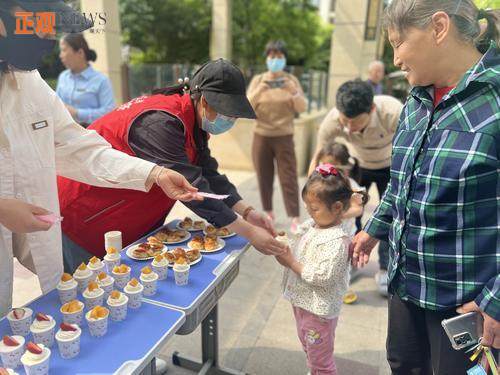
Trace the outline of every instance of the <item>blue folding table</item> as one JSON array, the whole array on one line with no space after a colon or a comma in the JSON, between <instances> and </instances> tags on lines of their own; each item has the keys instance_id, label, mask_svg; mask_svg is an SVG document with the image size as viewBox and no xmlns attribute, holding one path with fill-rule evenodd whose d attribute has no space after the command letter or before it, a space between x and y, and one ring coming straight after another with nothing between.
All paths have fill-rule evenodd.
<instances>
[{"instance_id":1,"label":"blue folding table","mask_svg":"<svg viewBox=\"0 0 500 375\"><path fill-rule=\"evenodd\" d=\"M186 321L184 312L153 303L143 303L139 309L129 309L126 320L119 322L109 320L108 331L105 336L99 338L91 337L85 319L82 324L81 351L79 355L72 359L64 359L60 357L56 341L51 349L50 374L67 375L83 373L88 374L116 374L131 375L149 373L154 373L154 358L158 351L181 326ZM27 306L33 310L34 314L41 312L53 316L57 322L56 330L62 321L62 316L59 310L61 304L56 290L33 301ZM4 317L0 322L0 335L12 335L8 320ZM26 374L21 366L15 370L20 374ZM26 341L32 340L31 334L26 337Z\"/></svg>"},{"instance_id":2,"label":"blue folding table","mask_svg":"<svg viewBox=\"0 0 500 375\"><path fill-rule=\"evenodd\" d=\"M191 267L188 286L176 286L174 279L173 271L169 270L168 279L158 283L157 293L145 300L167 307L182 310L186 316L186 320L182 327L176 333L184 335L192 333L201 322L202 328L202 363L182 357L176 352L173 356L173 364L195 371L201 374L218 374L223 375L242 374L233 370L224 369L219 366L218 349L218 323L217 302L238 274L240 258L249 247L248 241L239 235L224 239L226 246L220 251L208 254L204 253L201 261ZM132 273L137 274L148 262L132 260L122 253L122 262L132 267ZM177 247L187 248L187 241L176 245L168 245L169 249ZM146 241L147 237L164 228L162 227L129 246ZM169 228L174 228L178 221L167 224ZM201 234L201 232L191 232L191 235Z\"/></svg>"}]
</instances>

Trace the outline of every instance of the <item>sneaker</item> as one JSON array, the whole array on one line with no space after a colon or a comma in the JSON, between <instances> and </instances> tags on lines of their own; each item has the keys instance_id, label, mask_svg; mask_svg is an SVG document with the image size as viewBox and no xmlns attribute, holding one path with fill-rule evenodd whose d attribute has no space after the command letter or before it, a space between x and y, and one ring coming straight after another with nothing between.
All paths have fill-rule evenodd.
<instances>
[{"instance_id":1,"label":"sneaker","mask_svg":"<svg viewBox=\"0 0 500 375\"><path fill-rule=\"evenodd\" d=\"M387 297L388 295L388 275L386 270L379 270L375 275L375 279L378 289L379 292L382 296Z\"/></svg>"}]
</instances>

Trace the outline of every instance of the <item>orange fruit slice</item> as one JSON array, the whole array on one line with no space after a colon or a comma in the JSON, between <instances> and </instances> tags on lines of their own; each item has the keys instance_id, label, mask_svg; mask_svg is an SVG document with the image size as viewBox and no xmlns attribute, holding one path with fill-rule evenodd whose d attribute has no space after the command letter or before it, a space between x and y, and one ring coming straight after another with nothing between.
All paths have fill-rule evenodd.
<instances>
[{"instance_id":1,"label":"orange fruit slice","mask_svg":"<svg viewBox=\"0 0 500 375\"><path fill-rule=\"evenodd\" d=\"M141 273L145 274L149 274L153 271L147 266L141 269Z\"/></svg>"},{"instance_id":2,"label":"orange fruit slice","mask_svg":"<svg viewBox=\"0 0 500 375\"><path fill-rule=\"evenodd\" d=\"M113 290L110 295L111 298L114 299L119 299L121 295L121 293L119 291L115 290Z\"/></svg>"},{"instance_id":3,"label":"orange fruit slice","mask_svg":"<svg viewBox=\"0 0 500 375\"><path fill-rule=\"evenodd\" d=\"M134 287L136 287L139 283L137 279L136 278L132 278L129 282L130 285Z\"/></svg>"},{"instance_id":4,"label":"orange fruit slice","mask_svg":"<svg viewBox=\"0 0 500 375\"><path fill-rule=\"evenodd\" d=\"M91 292L95 290L99 287L97 283L94 281L93 281L88 284L88 291Z\"/></svg>"},{"instance_id":5,"label":"orange fruit slice","mask_svg":"<svg viewBox=\"0 0 500 375\"><path fill-rule=\"evenodd\" d=\"M98 280L102 281L102 280L106 279L107 275L105 272L100 272L102 273L99 273L97 277L98 279Z\"/></svg>"},{"instance_id":6,"label":"orange fruit slice","mask_svg":"<svg viewBox=\"0 0 500 375\"><path fill-rule=\"evenodd\" d=\"M117 252L117 251L114 247L110 247L106 250L107 254L116 254Z\"/></svg>"},{"instance_id":7,"label":"orange fruit slice","mask_svg":"<svg viewBox=\"0 0 500 375\"><path fill-rule=\"evenodd\" d=\"M343 297L343 303L347 304L351 304L357 301L357 296L355 292L349 291Z\"/></svg>"},{"instance_id":8,"label":"orange fruit slice","mask_svg":"<svg viewBox=\"0 0 500 375\"><path fill-rule=\"evenodd\" d=\"M79 270L83 271L87 269L87 265L86 267L85 263L82 262L78 268Z\"/></svg>"},{"instance_id":9,"label":"orange fruit slice","mask_svg":"<svg viewBox=\"0 0 500 375\"><path fill-rule=\"evenodd\" d=\"M62 277L61 275L61 281L66 282L72 279L73 278L70 274L66 273L63 273Z\"/></svg>"},{"instance_id":10,"label":"orange fruit slice","mask_svg":"<svg viewBox=\"0 0 500 375\"><path fill-rule=\"evenodd\" d=\"M89 260L89 263L94 264L96 264L99 260L100 259L94 256Z\"/></svg>"}]
</instances>

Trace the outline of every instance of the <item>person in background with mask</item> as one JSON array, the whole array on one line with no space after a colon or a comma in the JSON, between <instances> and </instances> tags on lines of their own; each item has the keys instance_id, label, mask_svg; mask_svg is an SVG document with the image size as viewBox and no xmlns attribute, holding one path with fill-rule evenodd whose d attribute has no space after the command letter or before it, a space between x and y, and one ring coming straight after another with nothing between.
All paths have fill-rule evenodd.
<instances>
[{"instance_id":1,"label":"person in background with mask","mask_svg":"<svg viewBox=\"0 0 500 375\"><path fill-rule=\"evenodd\" d=\"M54 214L54 220L59 213L56 178L56 173L73 179L100 186L147 191L156 183L160 187L155 187L173 198L182 200L199 199L194 189L182 175L145 160L134 158L111 148L109 144L94 131L88 131L76 124L57 95L44 81L36 69L44 55L53 49L55 42L40 32L31 34L16 34L16 12L56 12L56 29L67 32L81 31L90 26L86 20L63 2L46 0L42 3L31 1L1 1L0 3L0 274L0 317L4 316L12 306L13 262L14 256L25 266L37 274L43 294L48 293L56 287L63 271L60 225L44 221L38 215ZM65 13L67 17L61 17L61 13Z\"/></svg>"},{"instance_id":2,"label":"person in background with mask","mask_svg":"<svg viewBox=\"0 0 500 375\"><path fill-rule=\"evenodd\" d=\"M368 67L368 78L366 81L372 88L375 95L382 95L384 90L382 82L384 78L385 74L385 66L383 62L379 60L375 60L370 63Z\"/></svg>"},{"instance_id":3,"label":"person in background with mask","mask_svg":"<svg viewBox=\"0 0 500 375\"><path fill-rule=\"evenodd\" d=\"M112 86L108 77L97 71L90 65L90 61L96 61L97 55L95 51L90 49L84 37L81 33L65 34L60 40L59 44L61 61L67 69L60 74L58 79L56 92L65 104L72 117L81 125L85 127L102 116L114 109L115 105Z\"/></svg>"},{"instance_id":4,"label":"person in background with mask","mask_svg":"<svg viewBox=\"0 0 500 375\"><path fill-rule=\"evenodd\" d=\"M225 227L247 238L254 247L266 254L279 254L287 248L274 238L275 233L271 222L263 215L244 202L226 176L219 174L217 161L211 156L208 141L209 136L225 132L232 128L237 118L255 118L255 114L245 95L245 82L241 71L228 60L219 59L206 63L197 70L190 82L153 91L153 95L136 98L104 116L89 126L110 142L113 148L177 171L186 177L200 191L230 196L223 200L207 199L200 202L186 202L185 205L195 213L217 227ZM66 272L71 272L82 262L86 262L94 255L102 257L105 253L104 242L104 232L117 229L122 232L125 246L161 226L176 200L167 198L154 188L148 193L122 191L117 194L110 189L90 186L61 177L58 182L61 210L64 220L62 224Z\"/></svg>"},{"instance_id":5,"label":"person in background with mask","mask_svg":"<svg viewBox=\"0 0 500 375\"><path fill-rule=\"evenodd\" d=\"M274 220L272 200L273 194L274 172L274 164L276 160L286 211L291 220L291 232L296 233L299 222L299 204L297 166L293 135L294 131L293 124L296 115L303 112L307 109L307 102L300 84L297 78L291 74L285 72L287 52L283 41L271 41L266 45L265 53L268 72L254 76L247 91L249 99L257 115L255 131L252 148L252 154L260 191L262 205L270 220Z\"/></svg>"}]
</instances>

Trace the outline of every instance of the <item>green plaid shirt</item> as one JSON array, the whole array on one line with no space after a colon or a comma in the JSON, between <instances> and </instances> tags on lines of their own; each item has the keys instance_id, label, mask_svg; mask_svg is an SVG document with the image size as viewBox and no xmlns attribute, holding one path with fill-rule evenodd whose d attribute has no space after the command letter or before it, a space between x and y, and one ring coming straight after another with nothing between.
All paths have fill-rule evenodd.
<instances>
[{"instance_id":1,"label":"green plaid shirt","mask_svg":"<svg viewBox=\"0 0 500 375\"><path fill-rule=\"evenodd\" d=\"M371 236L390 241L389 279L392 287L401 297L426 309L437 310L449 309L473 300L489 315L500 321L500 250L499 235L500 165L499 161L500 141L500 56L498 49L493 43L481 60L467 72L456 87L444 96L435 109L433 103L433 87L416 87L412 90L403 110L393 144L390 183L373 217L364 228Z\"/></svg>"}]
</instances>

